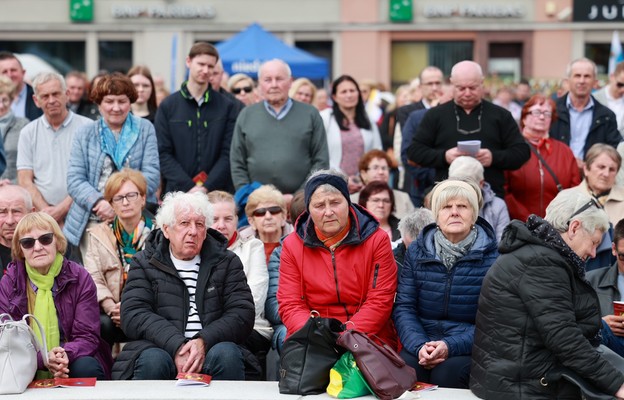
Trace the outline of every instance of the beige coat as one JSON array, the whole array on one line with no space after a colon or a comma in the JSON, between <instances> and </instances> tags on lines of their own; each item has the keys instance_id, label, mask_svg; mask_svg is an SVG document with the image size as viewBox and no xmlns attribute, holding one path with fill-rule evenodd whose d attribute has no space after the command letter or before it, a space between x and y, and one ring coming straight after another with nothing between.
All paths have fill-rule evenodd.
<instances>
[{"instance_id":1,"label":"beige coat","mask_svg":"<svg viewBox=\"0 0 624 400\"><path fill-rule=\"evenodd\" d=\"M121 298L123 269L116 247L116 239L113 232L108 223L101 223L87 230L88 240L88 245L86 255L83 260L85 267L92 277L96 285L98 301L101 305L104 300L111 299L116 303L120 302Z\"/></svg>"},{"instance_id":2,"label":"beige coat","mask_svg":"<svg viewBox=\"0 0 624 400\"><path fill-rule=\"evenodd\" d=\"M624 218L624 187L615 184L611 190L604 205L604 208L607 214L612 225L615 226L620 219ZM592 195L587 185L586 180L583 180L576 188L586 193Z\"/></svg>"}]
</instances>

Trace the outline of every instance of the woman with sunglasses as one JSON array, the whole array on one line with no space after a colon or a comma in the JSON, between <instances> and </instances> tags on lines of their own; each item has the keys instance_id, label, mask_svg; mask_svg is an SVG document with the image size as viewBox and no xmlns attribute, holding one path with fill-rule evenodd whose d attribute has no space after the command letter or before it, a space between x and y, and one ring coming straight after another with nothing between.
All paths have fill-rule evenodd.
<instances>
[{"instance_id":1,"label":"woman with sunglasses","mask_svg":"<svg viewBox=\"0 0 624 400\"><path fill-rule=\"evenodd\" d=\"M228 87L230 92L240 101L246 106L257 103L257 97L255 91L255 85L253 80L248 76L242 73L238 73L230 77L228 81Z\"/></svg>"},{"instance_id":2,"label":"woman with sunglasses","mask_svg":"<svg viewBox=\"0 0 624 400\"><path fill-rule=\"evenodd\" d=\"M84 265L91 275L97 287L97 298L100 308L101 337L112 346L116 343L126 342L127 338L121 329L120 310L121 294L125 284L130 263L135 253L144 249L147 238L154 226L152 216L145 212L147 182L141 172L129 169L125 169L111 175L106 184L104 191L104 197L112 206L115 213L114 219L110 222L103 222L87 230L87 252L84 258Z\"/></svg>"},{"instance_id":3,"label":"woman with sunglasses","mask_svg":"<svg viewBox=\"0 0 624 400\"><path fill-rule=\"evenodd\" d=\"M568 145L560 141L549 138L549 129L557 118L557 114L554 101L541 94L535 94L522 106L520 121L520 129L524 139L531 148L531 156L518 170L505 170L505 200L511 219L526 221L531 214L544 217L546 208L560 190L576 186L581 180L575 157Z\"/></svg>"},{"instance_id":4,"label":"woman with sunglasses","mask_svg":"<svg viewBox=\"0 0 624 400\"><path fill-rule=\"evenodd\" d=\"M255 236L264 243L265 259L267 265L272 251L279 246L281 238L292 231L292 226L287 221L286 203L283 194L276 188L272 185L264 185L253 191L249 196L245 208L245 212L251 227L241 230L241 236L245 237L251 235Z\"/></svg>"},{"instance_id":5,"label":"woman with sunglasses","mask_svg":"<svg viewBox=\"0 0 624 400\"><path fill-rule=\"evenodd\" d=\"M12 241L12 250L13 260L9 265L6 273L0 281L0 314L7 313L15 320L19 320L26 314L33 314L43 326L48 349L48 362L47 369L39 357L37 379L70 377L74 378L95 377L99 379L109 379L112 362L110 347L101 339L97 298L95 284L86 270L80 265L63 257L67 246L67 242L55 220L50 216L42 212L26 214L17 225ZM38 337L40 330L34 329Z\"/></svg>"},{"instance_id":6,"label":"woman with sunglasses","mask_svg":"<svg viewBox=\"0 0 624 400\"><path fill-rule=\"evenodd\" d=\"M505 231L499 249L501 254L486 275L480 294L473 345L470 388L477 397L488 399L563 399L582 398L578 386L561 377L560 372L568 371L606 395L624 399L624 373L615 366L623 364L621 358L600 344L601 315L598 297L586 279L585 261L595 255L596 249L609 225L609 220L604 210L598 207L590 195L581 193L574 188L561 191L548 206L544 218L532 214L525 223L514 219Z\"/></svg>"},{"instance_id":7,"label":"woman with sunglasses","mask_svg":"<svg viewBox=\"0 0 624 400\"><path fill-rule=\"evenodd\" d=\"M320 113L322 118L327 136L329 155L330 168L339 170L349 176L349 192L354 193L360 190L364 186L358 176L358 162L365 153L373 149L382 149L381 138L376 124L371 122L366 112L361 92L356 80L349 75L342 75L333 82L331 95L333 102L332 108L326 109Z\"/></svg>"}]
</instances>

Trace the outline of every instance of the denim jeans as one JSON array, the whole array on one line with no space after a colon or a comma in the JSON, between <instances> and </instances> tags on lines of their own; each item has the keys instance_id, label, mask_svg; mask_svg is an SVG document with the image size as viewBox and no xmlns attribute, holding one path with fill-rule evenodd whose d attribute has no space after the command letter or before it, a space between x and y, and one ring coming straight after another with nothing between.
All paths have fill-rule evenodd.
<instances>
[{"instance_id":1,"label":"denim jeans","mask_svg":"<svg viewBox=\"0 0 624 400\"><path fill-rule=\"evenodd\" d=\"M89 356L86 356L75 359L68 367L70 372L69 373L69 378L80 378L95 377L99 380L103 380L107 378L106 377L103 368L99 362L93 357Z\"/></svg>"},{"instance_id":2,"label":"denim jeans","mask_svg":"<svg viewBox=\"0 0 624 400\"><path fill-rule=\"evenodd\" d=\"M403 349L400 354L406 363L415 369L419 381L438 385L441 387L468 389L471 361L471 356L459 356L451 357L431 369L424 369L418 362L418 356L413 354L407 350Z\"/></svg>"},{"instance_id":3,"label":"denim jeans","mask_svg":"<svg viewBox=\"0 0 624 400\"><path fill-rule=\"evenodd\" d=\"M241 351L237 345L231 342L221 342L212 347L207 353L202 369L202 373L211 375L214 380L245 380L245 369L244 362ZM177 371L173 358L164 350L159 348L150 348L143 351L135 362L133 380L166 380L175 379Z\"/></svg>"},{"instance_id":4,"label":"denim jeans","mask_svg":"<svg viewBox=\"0 0 624 400\"><path fill-rule=\"evenodd\" d=\"M602 326L601 331L602 339L601 343L609 348L619 355L624 357L624 337L620 336L616 336L611 330L606 322L602 319Z\"/></svg>"}]
</instances>

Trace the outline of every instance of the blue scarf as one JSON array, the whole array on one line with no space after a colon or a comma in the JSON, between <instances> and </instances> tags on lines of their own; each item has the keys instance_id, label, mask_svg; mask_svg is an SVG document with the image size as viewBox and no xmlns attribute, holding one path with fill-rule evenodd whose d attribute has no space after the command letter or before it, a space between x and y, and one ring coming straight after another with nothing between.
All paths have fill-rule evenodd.
<instances>
[{"instance_id":1,"label":"blue scarf","mask_svg":"<svg viewBox=\"0 0 624 400\"><path fill-rule=\"evenodd\" d=\"M118 170L123 169L125 160L131 149L138 139L139 135L139 123L138 118L129 113L124 123L118 140L115 139L115 136L102 117L100 120L100 128L101 146L102 150L105 154L109 155Z\"/></svg>"}]
</instances>

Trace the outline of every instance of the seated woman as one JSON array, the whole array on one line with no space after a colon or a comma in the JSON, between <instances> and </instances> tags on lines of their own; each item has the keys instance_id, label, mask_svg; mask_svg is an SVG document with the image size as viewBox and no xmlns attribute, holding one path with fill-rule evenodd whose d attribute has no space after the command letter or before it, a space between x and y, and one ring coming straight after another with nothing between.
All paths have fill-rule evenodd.
<instances>
[{"instance_id":1,"label":"seated woman","mask_svg":"<svg viewBox=\"0 0 624 400\"><path fill-rule=\"evenodd\" d=\"M389 155L383 151L376 148L365 153L360 159L358 164L359 176L364 186L373 181L381 181L389 184L390 178L390 170L392 161ZM393 214L399 219L401 219L415 210L414 205L408 193L398 190L392 189L395 205L393 209ZM351 195L351 202L358 203L360 193L356 192Z\"/></svg>"},{"instance_id":2,"label":"seated woman","mask_svg":"<svg viewBox=\"0 0 624 400\"><path fill-rule=\"evenodd\" d=\"M265 255L265 260L267 264L271 253L279 244L281 238L292 231L292 226L287 221L286 205L284 197L280 191L272 185L264 185L253 191L249 196L245 208L245 212L249 221L250 227L243 229L240 233L243 238L251 235L256 237L264 243Z\"/></svg>"},{"instance_id":3,"label":"seated woman","mask_svg":"<svg viewBox=\"0 0 624 400\"><path fill-rule=\"evenodd\" d=\"M498 255L496 238L492 227L478 215L482 193L475 182L448 179L439 183L432 189L431 204L436 223L425 227L414 243L408 248L398 285L393 317L403 348L401 355L407 363L416 369L418 380L446 387L467 388L470 370L470 356L473 342L475 317L483 278Z\"/></svg>"},{"instance_id":4,"label":"seated woman","mask_svg":"<svg viewBox=\"0 0 624 400\"><path fill-rule=\"evenodd\" d=\"M134 254L144 248L146 240L153 228L154 224L151 216L144 212L146 202L147 182L141 172L129 169L125 169L119 172L113 173L107 181L104 191L104 199L112 205L115 215L113 222L103 222L87 230L88 239L87 252L84 258L85 267L90 274L96 284L98 301L100 306L101 337L111 345L127 341L125 334L121 331L120 310L121 294L126 281L129 267Z\"/></svg>"},{"instance_id":5,"label":"seated woman","mask_svg":"<svg viewBox=\"0 0 624 400\"><path fill-rule=\"evenodd\" d=\"M270 347L273 330L265 316L265 305L268 289L269 278L264 250L264 244L260 240L253 237L243 237L239 235L236 229L238 221L235 202L232 194L222 191L211 191L207 196L213 207L214 213L214 221L211 227L221 233L228 241L228 249L236 254L242 262L247 282L251 290L255 306L255 315L254 330L245 343L246 347L262 362L266 353Z\"/></svg>"},{"instance_id":6,"label":"seated woman","mask_svg":"<svg viewBox=\"0 0 624 400\"><path fill-rule=\"evenodd\" d=\"M376 217L380 224L380 228L386 233L393 244L393 249L397 245L401 237L398 229L399 219L392 214L395 209L395 203L392 189L384 181L372 181L365 186L360 193L358 204L364 207Z\"/></svg>"},{"instance_id":7,"label":"seated woman","mask_svg":"<svg viewBox=\"0 0 624 400\"><path fill-rule=\"evenodd\" d=\"M42 212L26 214L17 225L12 242L12 252L14 260L9 266L7 272L0 281L0 313L7 313L15 320L19 320L26 314L33 314L43 326L48 348L48 372L39 358L38 379L53 377L95 377L99 379L109 379L112 362L110 347L101 339L100 334L98 305L95 285L88 273L82 266L64 258L67 242L55 220L50 216ZM39 329L34 330L39 336Z\"/></svg>"},{"instance_id":8,"label":"seated woman","mask_svg":"<svg viewBox=\"0 0 624 400\"><path fill-rule=\"evenodd\" d=\"M597 348L600 343L600 309L597 295L585 278L585 260L595 255L596 249L609 225L607 215L589 195L570 189L559 193L547 208L545 219L532 214L525 222L514 220L505 232L500 248L501 255L489 271L483 283L476 320L470 386L473 393L482 398L529 399L581 398L578 388L566 381L545 382L545 376L549 371L562 367L568 368L606 394L624 399L624 375L609 362Z\"/></svg>"},{"instance_id":9,"label":"seated woman","mask_svg":"<svg viewBox=\"0 0 624 400\"><path fill-rule=\"evenodd\" d=\"M322 170L312 174L305 185L305 202L307 210L297 219L295 232L283 240L277 297L279 305L279 313L289 335L302 328L310 316L311 310L317 310L321 316L339 319L349 328L376 335L391 346L396 347L397 342L390 317L396 286L396 267L388 236L379 226L378 222L366 209L350 202L347 177L341 173L333 170Z\"/></svg>"}]
</instances>

